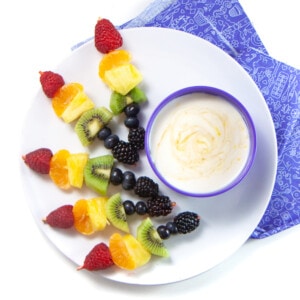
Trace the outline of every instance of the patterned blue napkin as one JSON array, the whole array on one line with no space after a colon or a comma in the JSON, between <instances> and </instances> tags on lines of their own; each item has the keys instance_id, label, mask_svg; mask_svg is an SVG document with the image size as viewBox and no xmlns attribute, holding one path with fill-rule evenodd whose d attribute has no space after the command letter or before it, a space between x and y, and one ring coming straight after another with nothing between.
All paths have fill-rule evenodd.
<instances>
[{"instance_id":1,"label":"patterned blue napkin","mask_svg":"<svg viewBox=\"0 0 300 300\"><path fill-rule=\"evenodd\" d=\"M300 223L300 71L294 68L276 60L268 55L268 53L240 4L235 0L154 0L139 16L119 27L124 28L145 26L166 27L184 31L193 34L209 41L225 51L235 59L251 76L263 94L271 112L275 126L278 144L278 154L279 160L275 186L269 204L261 221L251 236L253 238L263 238L279 232Z\"/></svg>"}]
</instances>

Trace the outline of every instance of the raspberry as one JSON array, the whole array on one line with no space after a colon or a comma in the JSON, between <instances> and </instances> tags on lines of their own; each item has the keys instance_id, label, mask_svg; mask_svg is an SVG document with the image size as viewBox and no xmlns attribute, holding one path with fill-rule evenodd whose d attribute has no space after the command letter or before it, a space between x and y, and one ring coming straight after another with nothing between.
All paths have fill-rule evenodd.
<instances>
[{"instance_id":1,"label":"raspberry","mask_svg":"<svg viewBox=\"0 0 300 300\"><path fill-rule=\"evenodd\" d=\"M52 151L50 149L46 148L40 148L28 153L22 157L24 161L28 166L28 167L37 172L43 174L49 174L50 166L50 162L53 155Z\"/></svg>"},{"instance_id":2,"label":"raspberry","mask_svg":"<svg viewBox=\"0 0 300 300\"><path fill-rule=\"evenodd\" d=\"M73 209L73 205L64 205L49 213L48 216L42 221L52 227L53 227L65 229L70 228L74 225Z\"/></svg>"},{"instance_id":3,"label":"raspberry","mask_svg":"<svg viewBox=\"0 0 300 300\"><path fill-rule=\"evenodd\" d=\"M101 242L95 246L94 247L87 255L82 266L78 267L77 270L85 269L90 271L103 270L108 268L114 265L109 248L108 247L105 243Z\"/></svg>"},{"instance_id":4,"label":"raspberry","mask_svg":"<svg viewBox=\"0 0 300 300\"><path fill-rule=\"evenodd\" d=\"M42 86L42 88L45 94L48 98L53 98L55 94L58 90L60 88L65 84L63 77L59 74L55 73L51 71L46 71L44 72L39 72L40 74L40 82Z\"/></svg>"},{"instance_id":5,"label":"raspberry","mask_svg":"<svg viewBox=\"0 0 300 300\"><path fill-rule=\"evenodd\" d=\"M159 188L157 183L155 183L151 178L144 176L142 176L137 179L134 189L135 194L141 197L153 197L158 195Z\"/></svg>"},{"instance_id":6,"label":"raspberry","mask_svg":"<svg viewBox=\"0 0 300 300\"><path fill-rule=\"evenodd\" d=\"M168 196L158 195L147 200L147 203L148 211L149 216L154 217L165 216L171 213L172 210L176 203L171 201Z\"/></svg>"},{"instance_id":7,"label":"raspberry","mask_svg":"<svg viewBox=\"0 0 300 300\"><path fill-rule=\"evenodd\" d=\"M137 128L132 128L129 130L128 137L128 141L135 146L137 150L143 150L144 148L145 130L143 127L139 127Z\"/></svg>"},{"instance_id":8,"label":"raspberry","mask_svg":"<svg viewBox=\"0 0 300 300\"><path fill-rule=\"evenodd\" d=\"M139 159L139 155L136 149L130 143L120 140L117 144L117 145L112 148L112 153L114 158L118 160L120 162L131 165L135 164Z\"/></svg>"},{"instance_id":9,"label":"raspberry","mask_svg":"<svg viewBox=\"0 0 300 300\"><path fill-rule=\"evenodd\" d=\"M185 234L190 232L196 229L199 225L200 221L200 217L196 213L187 211L188 212L183 212L179 214L174 218L174 222L177 228L178 232L178 233L182 233Z\"/></svg>"},{"instance_id":10,"label":"raspberry","mask_svg":"<svg viewBox=\"0 0 300 300\"><path fill-rule=\"evenodd\" d=\"M96 49L100 52L104 54L116 49L122 46L123 42L122 36L119 32L109 20L105 19L99 19L96 24L95 27L95 34L94 41Z\"/></svg>"}]
</instances>

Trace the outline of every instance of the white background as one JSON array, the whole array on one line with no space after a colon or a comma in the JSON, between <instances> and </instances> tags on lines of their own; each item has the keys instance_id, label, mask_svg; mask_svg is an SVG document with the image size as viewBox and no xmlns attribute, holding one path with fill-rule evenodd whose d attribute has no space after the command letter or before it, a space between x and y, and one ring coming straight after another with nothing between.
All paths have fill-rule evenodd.
<instances>
[{"instance_id":1,"label":"white background","mask_svg":"<svg viewBox=\"0 0 300 300\"><path fill-rule=\"evenodd\" d=\"M228 259L212 270L195 278L175 284L153 287L131 286L100 279L92 274L84 271L76 272L76 267L54 248L37 228L23 194L20 172L20 136L24 117L39 86L38 71L53 68L69 53L71 46L92 35L95 22L99 16L109 18L116 24L120 24L134 17L148 5L152 0L136 0L60 1L12 0L2 4L0 10L1 54L0 58L1 100L1 180L0 221L1 242L0 251L1 257L0 274L1 278L0 299L16 299L22 297L30 299L103 299L114 296L124 299L147 298L169 299L180 299L197 295L201 299L216 299L220 298L237 299L286 299L299 296L300 242L300 226L295 227L263 240L250 240ZM300 69L300 54L299 32L300 24L298 0L275 1L271 0L240 0L241 3L269 52L275 58Z\"/></svg>"}]
</instances>

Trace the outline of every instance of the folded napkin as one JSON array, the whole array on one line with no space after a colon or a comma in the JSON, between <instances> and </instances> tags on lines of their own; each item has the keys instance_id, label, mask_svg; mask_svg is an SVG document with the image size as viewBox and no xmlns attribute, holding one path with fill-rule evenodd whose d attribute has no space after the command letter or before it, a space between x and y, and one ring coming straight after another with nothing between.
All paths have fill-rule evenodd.
<instances>
[{"instance_id":1,"label":"folded napkin","mask_svg":"<svg viewBox=\"0 0 300 300\"><path fill-rule=\"evenodd\" d=\"M165 27L184 31L195 35L207 40L222 49L234 58L251 76L261 91L269 107L275 126L278 144L278 156L279 160L276 181L269 204L261 221L251 236L253 238L263 238L279 232L300 223L300 85L300 71L269 56L268 53L239 2L235 0L155 0L137 17L119 27L124 28L146 26Z\"/></svg>"}]
</instances>

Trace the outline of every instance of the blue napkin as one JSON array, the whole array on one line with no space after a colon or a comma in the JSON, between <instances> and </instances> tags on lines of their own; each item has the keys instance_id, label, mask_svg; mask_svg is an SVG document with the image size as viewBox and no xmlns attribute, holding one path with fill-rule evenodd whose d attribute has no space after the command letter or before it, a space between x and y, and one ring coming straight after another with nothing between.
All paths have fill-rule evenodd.
<instances>
[{"instance_id":1,"label":"blue napkin","mask_svg":"<svg viewBox=\"0 0 300 300\"><path fill-rule=\"evenodd\" d=\"M165 27L184 31L193 34L209 41L225 51L235 59L250 75L260 89L268 105L274 121L277 136L279 161L275 186L269 204L261 221L251 236L253 238L263 238L274 234L300 223L300 71L269 56L268 53L239 2L235 0L155 0L137 17L119 27L124 28L146 26Z\"/></svg>"}]
</instances>

